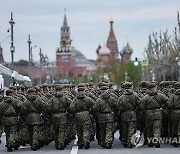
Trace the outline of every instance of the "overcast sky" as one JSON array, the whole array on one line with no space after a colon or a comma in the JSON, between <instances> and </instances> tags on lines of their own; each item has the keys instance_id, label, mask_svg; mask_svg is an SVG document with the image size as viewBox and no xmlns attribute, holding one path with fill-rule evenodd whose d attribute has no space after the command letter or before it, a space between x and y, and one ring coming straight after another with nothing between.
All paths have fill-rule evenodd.
<instances>
[{"instance_id":1,"label":"overcast sky","mask_svg":"<svg viewBox=\"0 0 180 154\"><path fill-rule=\"evenodd\" d=\"M10 34L6 31L9 28L10 12L13 11L15 24L14 29L14 43L16 50L15 55L15 61L22 59L28 59L28 46L27 42L29 33L31 36L32 46L38 45L33 50L33 58L35 61L39 60L39 48L42 48L42 52L48 56L51 61L55 60L55 53L58 46L59 48L60 32L60 27L62 26L64 14L64 8L66 8L68 24L70 26L72 43L80 51L89 59L96 59L96 50L99 44L106 42L109 32L110 27L109 22L110 18L112 17L114 21L114 30L116 38L118 42L119 51L126 45L127 41L129 42L134 51L132 59L135 57L142 58L144 49L147 46L149 33L153 31L157 31L169 29L169 33L173 35L172 30L177 24L177 11L180 11L180 0L0 0L0 42ZM10 46L10 38L9 38L1 44L3 48L4 57L5 61L11 61L11 57L9 48Z\"/></svg>"}]
</instances>

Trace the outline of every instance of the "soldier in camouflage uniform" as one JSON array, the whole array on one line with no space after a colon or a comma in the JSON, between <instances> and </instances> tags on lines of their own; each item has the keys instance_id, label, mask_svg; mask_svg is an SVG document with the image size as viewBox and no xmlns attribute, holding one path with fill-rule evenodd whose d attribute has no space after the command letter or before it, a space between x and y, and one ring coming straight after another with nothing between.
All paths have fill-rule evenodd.
<instances>
[{"instance_id":1,"label":"soldier in camouflage uniform","mask_svg":"<svg viewBox=\"0 0 180 154\"><path fill-rule=\"evenodd\" d=\"M108 91L108 84L107 86L103 85L100 89L101 90L101 94L99 98L96 101L93 107L93 111L94 113L98 118L99 131L100 133L99 140L101 147L111 149L112 147L114 136L114 113L113 113L117 108L117 104L116 99L111 96L110 95Z\"/></svg>"},{"instance_id":2,"label":"soldier in camouflage uniform","mask_svg":"<svg viewBox=\"0 0 180 154\"><path fill-rule=\"evenodd\" d=\"M170 134L172 138L180 138L180 83L178 82L173 86L175 86L175 90L174 94L171 95L167 103L169 108L170 108L170 114L171 128L172 129L171 134ZM180 144L176 143L173 143L173 144L175 147L180 146Z\"/></svg>"},{"instance_id":3,"label":"soldier in camouflage uniform","mask_svg":"<svg viewBox=\"0 0 180 154\"><path fill-rule=\"evenodd\" d=\"M121 112L121 125L122 137L121 141L124 146L125 147L132 148L133 146L131 143L131 138L134 133L135 135L136 129L136 120L137 122L136 113L137 108L140 103L140 97L133 91L133 87L132 83L128 82L125 82L123 85L124 91L123 89L123 93L119 98L118 103L120 114Z\"/></svg>"},{"instance_id":4,"label":"soldier in camouflage uniform","mask_svg":"<svg viewBox=\"0 0 180 154\"><path fill-rule=\"evenodd\" d=\"M47 113L46 103L38 96L36 94L36 90L32 88L28 90L28 94L29 94L26 101L23 103L23 107L22 110L25 115L25 121L28 126L28 129L30 137L30 142L31 148L34 152L35 151L39 148L40 148L40 143L44 142L43 141L41 136L42 134L40 130L41 130L43 123L41 115Z\"/></svg>"},{"instance_id":5,"label":"soldier in camouflage uniform","mask_svg":"<svg viewBox=\"0 0 180 154\"><path fill-rule=\"evenodd\" d=\"M57 85L55 89L56 89L56 92L53 97L49 100L48 107L49 112L52 114L52 120L55 136L55 145L56 149L61 150L63 150L64 149L66 145L65 144L66 134L68 119L67 114L69 106L71 102L71 101L67 96L63 95L62 91L63 87L62 85Z\"/></svg>"},{"instance_id":6,"label":"soldier in camouflage uniform","mask_svg":"<svg viewBox=\"0 0 180 154\"><path fill-rule=\"evenodd\" d=\"M141 131L139 132L143 132L145 140L144 144L145 144L149 143L147 141L147 131L145 125L145 121L144 117L145 118L140 108L140 106L137 107L137 113L136 111L137 117L137 129ZM148 82L146 81L142 81L139 86L140 86L140 88L138 92L138 95L141 99L146 95Z\"/></svg>"},{"instance_id":7,"label":"soldier in camouflage uniform","mask_svg":"<svg viewBox=\"0 0 180 154\"><path fill-rule=\"evenodd\" d=\"M13 148L16 150L17 150L19 145L17 144L19 143L18 138L18 123L19 123L18 119L19 111L21 103L21 102L16 99L13 98L13 93L14 91L10 89L9 89L7 90L6 91L6 97L5 97L3 102L1 102L0 107L0 119L4 118L3 119L4 128L6 135L6 143L7 151L12 152Z\"/></svg>"},{"instance_id":8,"label":"soldier in camouflage uniform","mask_svg":"<svg viewBox=\"0 0 180 154\"><path fill-rule=\"evenodd\" d=\"M149 83L148 86L148 90L146 95L142 98L142 103L141 101L140 107L142 111L145 118L145 123L147 131L147 136L149 139L158 138L161 136L162 122L162 112L167 106L167 102L168 98L164 95L160 93L157 92L157 85L154 83ZM160 143L153 144L151 141L149 144L148 142L148 146L151 147L154 145L157 147L155 148L160 148Z\"/></svg>"},{"instance_id":9,"label":"soldier in camouflage uniform","mask_svg":"<svg viewBox=\"0 0 180 154\"><path fill-rule=\"evenodd\" d=\"M94 103L94 101L90 98L85 95L85 88L82 84L78 86L78 93L75 98L70 105L70 110L74 115L74 119L76 127L76 130L78 138L78 145L81 150L84 146L85 149L89 149L90 147L90 127L91 123L90 112L92 107Z\"/></svg>"},{"instance_id":10,"label":"soldier in camouflage uniform","mask_svg":"<svg viewBox=\"0 0 180 154\"><path fill-rule=\"evenodd\" d=\"M93 83L91 82L89 83L87 83L86 86L87 87L86 90L85 95L91 98L92 99L94 100L92 101L96 101L98 97L93 93L94 87ZM95 140L96 126L96 125L95 121L93 117L91 117L91 125L92 123L91 127L90 131L91 130L90 140L93 141Z\"/></svg>"},{"instance_id":11,"label":"soldier in camouflage uniform","mask_svg":"<svg viewBox=\"0 0 180 154\"><path fill-rule=\"evenodd\" d=\"M25 119L23 115L21 114L19 114L19 120L18 131L18 135L19 139L17 139L21 142L18 144L25 146L28 142L29 144L29 138L27 125L25 123ZM12 86L8 88L11 89L14 91L13 94L13 98L20 100L21 102L25 102L26 101L26 97L20 93L20 86L16 86L15 88L15 86Z\"/></svg>"},{"instance_id":12,"label":"soldier in camouflage uniform","mask_svg":"<svg viewBox=\"0 0 180 154\"><path fill-rule=\"evenodd\" d=\"M1 142L1 138L3 131L3 122L1 118L0 121L0 144ZM4 89L1 89L0 92L0 105L1 103L4 99Z\"/></svg>"},{"instance_id":13,"label":"soldier in camouflage uniform","mask_svg":"<svg viewBox=\"0 0 180 154\"><path fill-rule=\"evenodd\" d=\"M162 116L162 137L169 137L171 130L171 122L169 118L169 116L170 112L168 108L167 108L163 111ZM171 95L170 88L171 81L163 81L163 87L161 93L168 97L168 99Z\"/></svg>"}]
</instances>

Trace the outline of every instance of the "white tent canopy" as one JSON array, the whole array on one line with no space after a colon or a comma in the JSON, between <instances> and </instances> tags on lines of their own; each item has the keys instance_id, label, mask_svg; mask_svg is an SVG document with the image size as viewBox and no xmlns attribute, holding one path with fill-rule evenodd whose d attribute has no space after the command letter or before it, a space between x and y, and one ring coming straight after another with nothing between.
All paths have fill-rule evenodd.
<instances>
[{"instance_id":1,"label":"white tent canopy","mask_svg":"<svg viewBox=\"0 0 180 154\"><path fill-rule=\"evenodd\" d=\"M0 65L0 73L3 73L14 78L15 79L19 81L26 81L31 82L31 80L28 76L24 76L15 71L10 69L6 67L1 64Z\"/></svg>"}]
</instances>

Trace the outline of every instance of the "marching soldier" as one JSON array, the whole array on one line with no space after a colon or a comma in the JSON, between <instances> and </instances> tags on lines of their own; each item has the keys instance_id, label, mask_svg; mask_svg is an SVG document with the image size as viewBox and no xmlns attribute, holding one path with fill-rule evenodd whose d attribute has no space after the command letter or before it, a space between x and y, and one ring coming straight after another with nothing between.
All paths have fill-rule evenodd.
<instances>
[{"instance_id":1,"label":"marching soldier","mask_svg":"<svg viewBox=\"0 0 180 154\"><path fill-rule=\"evenodd\" d=\"M163 110L167 107L166 105L168 98L164 95L160 93L157 92L157 85L154 83L149 83L148 86L148 90L146 95L142 98L142 103L141 101L140 107L142 111L145 118L145 123L147 131L147 137L152 139L153 138L160 138L161 134L162 124L162 110ZM155 148L160 148L160 143L153 144L151 141L148 145L149 147L153 147L154 144L157 147Z\"/></svg>"},{"instance_id":2,"label":"marching soldier","mask_svg":"<svg viewBox=\"0 0 180 154\"><path fill-rule=\"evenodd\" d=\"M78 86L78 93L75 98L70 105L70 110L74 115L74 121L76 126L76 130L78 138L78 145L81 150L84 146L85 149L89 149L90 147L90 127L91 123L90 112L92 107L94 103L94 101L90 98L85 95L85 86L82 84Z\"/></svg>"},{"instance_id":3,"label":"marching soldier","mask_svg":"<svg viewBox=\"0 0 180 154\"><path fill-rule=\"evenodd\" d=\"M175 90L174 94L171 95L167 103L169 107L171 112L170 112L171 128L172 129L171 133L171 137L174 138L178 138L179 140L180 136L180 83L178 82L173 86L175 86ZM172 144L176 147L180 145L180 144L174 143Z\"/></svg>"},{"instance_id":4,"label":"marching soldier","mask_svg":"<svg viewBox=\"0 0 180 154\"><path fill-rule=\"evenodd\" d=\"M7 90L6 91L6 97L5 97L3 102L0 103L0 119L4 118L3 119L4 128L6 135L6 143L7 151L12 152L13 148L16 150L17 150L19 145L18 136L18 122L19 124L18 117L20 109L21 102L18 100L13 98L13 93L14 91L10 89L9 89Z\"/></svg>"},{"instance_id":5,"label":"marching soldier","mask_svg":"<svg viewBox=\"0 0 180 154\"><path fill-rule=\"evenodd\" d=\"M66 139L66 135L68 119L67 114L69 106L71 102L71 101L67 96L63 95L62 91L63 87L62 85L57 85L55 89L56 89L56 93L54 95L49 101L48 105L48 109L52 114L52 122L54 130L55 136L55 148L58 150L62 150L64 149L66 145L65 141Z\"/></svg>"},{"instance_id":6,"label":"marching soldier","mask_svg":"<svg viewBox=\"0 0 180 154\"><path fill-rule=\"evenodd\" d=\"M134 133L135 135L136 129L136 121L137 123L136 112L137 108L140 103L140 97L134 92L133 91L133 87L132 83L128 82L124 82L126 83L123 83L123 89L124 87L123 93L120 97L118 101L119 109L121 116L120 115L121 121L121 130L122 138L121 140L124 147L132 148L133 146L131 143L131 138Z\"/></svg>"},{"instance_id":7,"label":"marching soldier","mask_svg":"<svg viewBox=\"0 0 180 154\"><path fill-rule=\"evenodd\" d=\"M117 107L116 99L109 94L108 89L109 89L107 84L107 86L103 85L105 86L101 86L100 91L101 91L101 95L100 96L96 101L93 107L93 111L96 116L98 117L99 135L99 140L101 147L109 149L113 148L112 147L114 136L114 111Z\"/></svg>"},{"instance_id":8,"label":"marching soldier","mask_svg":"<svg viewBox=\"0 0 180 154\"><path fill-rule=\"evenodd\" d=\"M0 121L0 144L1 142L1 138L3 131L3 122L1 118ZM1 103L4 99L4 89L1 89L0 92L0 105Z\"/></svg>"},{"instance_id":9,"label":"marching soldier","mask_svg":"<svg viewBox=\"0 0 180 154\"><path fill-rule=\"evenodd\" d=\"M42 138L41 134L42 136L41 130L43 123L42 119L42 115L45 113L47 113L46 105L44 101L38 96L36 94L36 90L32 88L31 87L28 91L28 95L29 94L26 101L23 103L23 107L22 110L25 115L25 121L28 126L28 129L30 137L30 142L31 148L34 152L35 151L40 148L40 144L41 144L43 140L40 138Z\"/></svg>"}]
</instances>

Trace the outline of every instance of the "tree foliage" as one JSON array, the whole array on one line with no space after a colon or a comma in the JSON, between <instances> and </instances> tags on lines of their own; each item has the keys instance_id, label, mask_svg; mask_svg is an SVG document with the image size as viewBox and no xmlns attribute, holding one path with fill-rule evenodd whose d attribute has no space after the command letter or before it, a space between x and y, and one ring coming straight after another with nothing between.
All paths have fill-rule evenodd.
<instances>
[{"instance_id":1,"label":"tree foliage","mask_svg":"<svg viewBox=\"0 0 180 154\"><path fill-rule=\"evenodd\" d=\"M30 63L26 60L20 59L22 60L20 60L16 62L14 62L14 65L17 66L28 66L29 64ZM35 66L34 65L33 61L31 66Z\"/></svg>"},{"instance_id":2,"label":"tree foliage","mask_svg":"<svg viewBox=\"0 0 180 154\"><path fill-rule=\"evenodd\" d=\"M151 32L153 33L149 35L149 40L148 45L145 50L146 55L149 61L149 66L150 67L146 68L146 72L149 72L146 75L149 80L153 79L152 75L153 73L156 81L169 80L177 80L178 78L178 61L177 59L179 55L178 54L180 51L178 51L178 45L180 45L180 23L179 12L177 17L178 23L178 25L174 28L173 32L174 34L173 35L169 35L169 31L168 30L164 31L164 32L160 30L160 32Z\"/></svg>"}]
</instances>

